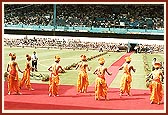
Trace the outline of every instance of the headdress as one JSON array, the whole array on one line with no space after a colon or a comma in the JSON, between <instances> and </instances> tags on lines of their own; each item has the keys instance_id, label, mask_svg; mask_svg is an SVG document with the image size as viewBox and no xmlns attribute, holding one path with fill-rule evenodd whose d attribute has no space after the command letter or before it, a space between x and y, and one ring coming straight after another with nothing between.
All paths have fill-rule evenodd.
<instances>
[{"instance_id":1,"label":"headdress","mask_svg":"<svg viewBox=\"0 0 168 115\"><path fill-rule=\"evenodd\" d=\"M81 54L83 55L80 56L82 61L86 61L87 60L86 55Z\"/></svg>"},{"instance_id":2,"label":"headdress","mask_svg":"<svg viewBox=\"0 0 168 115\"><path fill-rule=\"evenodd\" d=\"M16 54L15 53L11 54L13 53L9 53L9 56L11 56L11 59L14 60L16 59Z\"/></svg>"},{"instance_id":3,"label":"headdress","mask_svg":"<svg viewBox=\"0 0 168 115\"><path fill-rule=\"evenodd\" d=\"M26 53L27 60L31 60L31 56L27 54Z\"/></svg>"},{"instance_id":4,"label":"headdress","mask_svg":"<svg viewBox=\"0 0 168 115\"><path fill-rule=\"evenodd\" d=\"M55 61L60 61L60 56L59 55L55 55Z\"/></svg>"},{"instance_id":5,"label":"headdress","mask_svg":"<svg viewBox=\"0 0 168 115\"><path fill-rule=\"evenodd\" d=\"M129 57L125 57L125 61L127 62L131 62L131 58L128 56Z\"/></svg>"},{"instance_id":6,"label":"headdress","mask_svg":"<svg viewBox=\"0 0 168 115\"><path fill-rule=\"evenodd\" d=\"M155 62L154 64L154 68L160 68L161 67L161 63L159 62Z\"/></svg>"},{"instance_id":7,"label":"headdress","mask_svg":"<svg viewBox=\"0 0 168 115\"><path fill-rule=\"evenodd\" d=\"M104 64L105 63L105 59L102 57L101 56L98 60L99 64Z\"/></svg>"}]
</instances>

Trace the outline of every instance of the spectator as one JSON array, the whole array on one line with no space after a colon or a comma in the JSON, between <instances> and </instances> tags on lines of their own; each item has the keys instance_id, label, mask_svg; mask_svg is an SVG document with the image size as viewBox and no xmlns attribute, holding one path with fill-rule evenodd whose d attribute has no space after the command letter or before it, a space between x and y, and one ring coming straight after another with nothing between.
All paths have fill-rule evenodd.
<instances>
[{"instance_id":1,"label":"spectator","mask_svg":"<svg viewBox=\"0 0 168 115\"><path fill-rule=\"evenodd\" d=\"M111 4L105 5L97 4L91 5L93 4L57 4L57 12L56 21L57 26L64 26L68 27L69 26L74 27L78 26L87 27L102 27L104 28L121 27L149 29L163 29L164 27L164 5L160 4L123 4L125 5L117 4ZM4 21L5 25L41 25L45 26L49 25L53 25L53 5L51 4L28 4L30 5L24 4L5 4L4 8L5 12ZM157 8L157 12L155 12L156 10ZM134 9L136 10L131 10Z\"/></svg>"}]
</instances>

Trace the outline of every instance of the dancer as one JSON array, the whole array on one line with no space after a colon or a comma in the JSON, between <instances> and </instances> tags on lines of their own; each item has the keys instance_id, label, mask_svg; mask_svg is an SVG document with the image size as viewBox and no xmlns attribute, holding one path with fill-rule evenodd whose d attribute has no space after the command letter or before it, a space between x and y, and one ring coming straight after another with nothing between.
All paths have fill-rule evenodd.
<instances>
[{"instance_id":1,"label":"dancer","mask_svg":"<svg viewBox=\"0 0 168 115\"><path fill-rule=\"evenodd\" d=\"M82 62L79 63L76 67L76 69L80 68L78 76L77 85L77 89L78 93L86 93L87 92L88 84L89 86L88 75L87 70L90 71L90 67L88 65L86 55L82 55L80 56L82 61Z\"/></svg>"},{"instance_id":2,"label":"dancer","mask_svg":"<svg viewBox=\"0 0 168 115\"><path fill-rule=\"evenodd\" d=\"M150 82L149 83L148 88L149 88L151 93L150 97L150 101L152 101L149 103L154 104L160 104L161 101L163 97L163 90L162 86L161 77L163 77L163 75L161 71L158 69L162 66L161 65L159 62L155 62L154 66L155 70L154 70L150 73L148 77L153 76L150 78L152 78Z\"/></svg>"},{"instance_id":3,"label":"dancer","mask_svg":"<svg viewBox=\"0 0 168 115\"><path fill-rule=\"evenodd\" d=\"M120 96L122 96L125 92L129 95L127 96L131 96L131 93L130 93L132 78L131 71L131 69L134 73L136 69L130 64L131 60L131 58L129 56L125 58L126 63L118 69L121 70L122 70L123 68L124 72L121 78L120 87Z\"/></svg>"},{"instance_id":4,"label":"dancer","mask_svg":"<svg viewBox=\"0 0 168 115\"><path fill-rule=\"evenodd\" d=\"M23 76L21 81L20 84L20 90L22 86L23 87L24 84L26 84L26 87L30 90L35 90L31 87L30 80L30 72L32 68L33 70L33 67L31 65L31 56L27 54L26 55L27 60L25 66L25 71L23 72ZM35 68L34 67L34 69L35 69Z\"/></svg>"},{"instance_id":5,"label":"dancer","mask_svg":"<svg viewBox=\"0 0 168 115\"><path fill-rule=\"evenodd\" d=\"M95 100L99 100L101 95L103 98L104 96L105 100L108 100L107 95L107 91L108 87L105 79L105 73L106 71L108 75L112 75L112 73L109 73L106 67L104 67L104 65L105 61L103 57L100 57L98 60L98 61L100 65L100 66L96 68L93 74L96 74L97 76L95 83Z\"/></svg>"},{"instance_id":6,"label":"dancer","mask_svg":"<svg viewBox=\"0 0 168 115\"><path fill-rule=\"evenodd\" d=\"M48 69L51 73L51 75L49 79L49 96L52 96L52 94L55 98L55 96L59 96L58 93L59 89L58 84L59 86L59 75L58 75L60 68L62 72L65 72L59 63L60 61L60 56L56 55L55 58L55 63L51 65Z\"/></svg>"},{"instance_id":7,"label":"dancer","mask_svg":"<svg viewBox=\"0 0 168 115\"><path fill-rule=\"evenodd\" d=\"M20 96L21 92L20 94L19 82L18 71L22 73L23 73L20 69L17 62L15 61L16 59L16 54L14 54L10 53L9 56L11 56L11 61L9 62L7 66L8 78L7 77L8 81L8 95L11 95L13 91L15 91L17 95L18 93Z\"/></svg>"}]
</instances>

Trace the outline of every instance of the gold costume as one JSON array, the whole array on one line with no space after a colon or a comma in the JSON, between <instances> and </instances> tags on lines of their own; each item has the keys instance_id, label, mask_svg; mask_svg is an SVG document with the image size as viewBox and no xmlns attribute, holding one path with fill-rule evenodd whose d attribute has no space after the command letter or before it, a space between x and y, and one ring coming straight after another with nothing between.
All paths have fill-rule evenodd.
<instances>
[{"instance_id":1,"label":"gold costume","mask_svg":"<svg viewBox=\"0 0 168 115\"><path fill-rule=\"evenodd\" d=\"M77 69L79 67L80 68L77 81L77 90L80 94L81 93L85 92L86 94L87 90L89 84L88 77L87 69L88 65L86 61L86 56L85 55L81 55L82 61L82 62L77 65Z\"/></svg>"},{"instance_id":2,"label":"gold costume","mask_svg":"<svg viewBox=\"0 0 168 115\"><path fill-rule=\"evenodd\" d=\"M60 80L59 75L59 70L60 68L63 72L64 71L60 65L59 66L60 56L56 55L55 58L55 63L50 66L48 70L52 73L51 74L49 80L49 96L53 96L51 95L56 96L60 96L58 95L59 91L59 84Z\"/></svg>"},{"instance_id":3,"label":"gold costume","mask_svg":"<svg viewBox=\"0 0 168 115\"><path fill-rule=\"evenodd\" d=\"M135 73L135 70L132 65L128 64L131 62L131 58L130 57L126 57L125 59L126 63L119 69L123 69L123 74L121 78L120 85L120 95L124 94L125 92L129 95L128 96L132 95L130 93L132 78L131 71L132 69Z\"/></svg>"},{"instance_id":4,"label":"gold costume","mask_svg":"<svg viewBox=\"0 0 168 115\"><path fill-rule=\"evenodd\" d=\"M151 104L156 103L156 104L160 104L161 101L163 97L163 91L162 84L161 80L162 74L158 69L154 69L156 70L152 71L153 80L151 82L149 86L149 88L151 92L150 98ZM155 68L159 68L160 67L160 63L157 63L157 61L154 65Z\"/></svg>"},{"instance_id":5,"label":"gold costume","mask_svg":"<svg viewBox=\"0 0 168 115\"><path fill-rule=\"evenodd\" d=\"M107 91L108 87L105 79L105 72L107 72L109 76L110 75L112 74L108 72L106 67L103 66L105 62L104 58L102 57L101 56L98 60L98 61L100 65L101 66L97 67L94 73L95 75L96 73L97 77L95 81L95 100L99 100L101 96L102 97L106 99L104 100L107 100Z\"/></svg>"}]
</instances>

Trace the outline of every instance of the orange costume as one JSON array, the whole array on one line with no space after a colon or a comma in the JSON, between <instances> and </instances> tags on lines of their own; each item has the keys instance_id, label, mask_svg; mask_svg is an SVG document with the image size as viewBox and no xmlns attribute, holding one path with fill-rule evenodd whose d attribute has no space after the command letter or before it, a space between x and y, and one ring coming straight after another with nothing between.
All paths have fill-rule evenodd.
<instances>
[{"instance_id":1,"label":"orange costume","mask_svg":"<svg viewBox=\"0 0 168 115\"><path fill-rule=\"evenodd\" d=\"M7 68L7 72L9 72L9 74L7 78L8 80L8 94L11 95L14 90L17 94L22 94L20 93L19 82L18 71L22 72L23 73L19 68L19 67L16 61L15 62L16 56L15 54L11 54L10 52L9 56L11 56L11 60L8 64Z\"/></svg>"},{"instance_id":2,"label":"orange costume","mask_svg":"<svg viewBox=\"0 0 168 115\"><path fill-rule=\"evenodd\" d=\"M64 71L60 65L59 66L60 57L59 56L55 56L55 63L51 65L48 69L51 73L51 75L49 79L49 96L53 96L51 95L56 96L60 96L58 95L59 87L59 85L58 87L59 83L59 77L58 72L59 74L59 70L60 68L63 72Z\"/></svg>"},{"instance_id":3,"label":"orange costume","mask_svg":"<svg viewBox=\"0 0 168 115\"><path fill-rule=\"evenodd\" d=\"M30 61L31 59L31 55L30 57L27 53L26 58L27 56L27 61L25 65L25 71L23 72L23 76L21 81L20 84L20 88L23 87L24 84L26 84L26 87L30 90L35 90L33 89L32 88L30 82L30 72L32 68L31 65Z\"/></svg>"},{"instance_id":4,"label":"orange costume","mask_svg":"<svg viewBox=\"0 0 168 115\"><path fill-rule=\"evenodd\" d=\"M162 86L161 77L163 77L163 76L159 69L161 65L159 64L161 63L155 62L154 66L155 70L151 72L153 77L153 79L150 84L149 87L149 88L151 92L150 98L151 104L156 103L156 104L160 104L161 99L162 101L163 95L163 90Z\"/></svg>"},{"instance_id":5,"label":"orange costume","mask_svg":"<svg viewBox=\"0 0 168 115\"><path fill-rule=\"evenodd\" d=\"M87 60L85 55L81 55L82 62L77 65L76 70L79 66L80 68L78 76L77 85L77 89L78 93L82 93L85 92L86 94L87 90L89 83L88 79L87 68L90 72L90 68L88 66L87 61L86 63Z\"/></svg>"},{"instance_id":6,"label":"orange costume","mask_svg":"<svg viewBox=\"0 0 168 115\"><path fill-rule=\"evenodd\" d=\"M120 87L120 96L126 92L128 95L128 96L132 95L130 93L132 78L131 71L132 69L135 73L135 70L131 64L130 66L131 58L129 57L127 57L125 58L126 62L122 67L121 66L119 70L122 70L122 68L124 72L121 78Z\"/></svg>"},{"instance_id":7,"label":"orange costume","mask_svg":"<svg viewBox=\"0 0 168 115\"><path fill-rule=\"evenodd\" d=\"M95 99L98 100L100 99L100 96L106 99L107 101L107 91L108 87L105 79L105 72L107 72L109 76L110 75L112 74L108 72L106 67L104 67L104 65L105 61L103 57L99 58L98 60L100 64L100 66L96 68L96 70L94 72L95 75L96 73L97 77L95 81Z\"/></svg>"}]
</instances>

